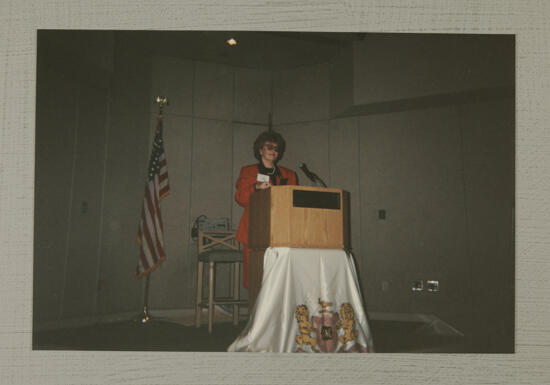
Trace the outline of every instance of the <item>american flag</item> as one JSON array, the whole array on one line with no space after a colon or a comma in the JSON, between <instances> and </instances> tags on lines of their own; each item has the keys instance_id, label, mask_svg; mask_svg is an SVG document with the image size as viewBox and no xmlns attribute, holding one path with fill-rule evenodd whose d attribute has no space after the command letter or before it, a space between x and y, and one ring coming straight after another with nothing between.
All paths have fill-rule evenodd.
<instances>
[{"instance_id":1,"label":"american flag","mask_svg":"<svg viewBox=\"0 0 550 385\"><path fill-rule=\"evenodd\" d=\"M166 258L164 247L163 232L161 213L159 204L161 199L168 195L170 192L162 134L162 116L158 116L156 131L149 164L148 173L148 179L146 184L141 217L137 236L137 240L140 246L140 255L136 271L135 278L141 278L157 268Z\"/></svg>"}]
</instances>

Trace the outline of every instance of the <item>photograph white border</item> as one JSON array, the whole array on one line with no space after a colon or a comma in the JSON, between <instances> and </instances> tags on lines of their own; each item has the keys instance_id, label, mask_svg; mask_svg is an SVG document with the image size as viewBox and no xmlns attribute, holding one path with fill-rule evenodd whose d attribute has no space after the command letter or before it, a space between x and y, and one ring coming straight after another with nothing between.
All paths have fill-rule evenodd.
<instances>
[{"instance_id":1,"label":"photograph white border","mask_svg":"<svg viewBox=\"0 0 550 385\"><path fill-rule=\"evenodd\" d=\"M550 126L550 2L540 1L495 0L457 1L449 0L321 1L289 0L255 1L189 0L174 2L135 1L1 0L0 5L0 181L0 254L2 267L0 273L1 320L0 325L0 383L13 384L296 384L398 384L443 384L545 384L550 377L550 289L550 199ZM202 30L249 30L515 34L516 42L516 354L410 354L318 355L231 353L32 351L32 305L35 106L36 82L36 29Z\"/></svg>"}]
</instances>

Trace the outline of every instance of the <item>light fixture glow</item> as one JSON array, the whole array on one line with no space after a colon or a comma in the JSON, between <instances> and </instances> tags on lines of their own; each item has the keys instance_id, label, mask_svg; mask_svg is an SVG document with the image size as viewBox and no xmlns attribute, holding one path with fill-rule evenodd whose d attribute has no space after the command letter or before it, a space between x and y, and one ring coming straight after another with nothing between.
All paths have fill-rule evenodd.
<instances>
[{"instance_id":1,"label":"light fixture glow","mask_svg":"<svg viewBox=\"0 0 550 385\"><path fill-rule=\"evenodd\" d=\"M230 46L235 46L237 45L237 41L233 38L231 38L227 40L226 43Z\"/></svg>"}]
</instances>

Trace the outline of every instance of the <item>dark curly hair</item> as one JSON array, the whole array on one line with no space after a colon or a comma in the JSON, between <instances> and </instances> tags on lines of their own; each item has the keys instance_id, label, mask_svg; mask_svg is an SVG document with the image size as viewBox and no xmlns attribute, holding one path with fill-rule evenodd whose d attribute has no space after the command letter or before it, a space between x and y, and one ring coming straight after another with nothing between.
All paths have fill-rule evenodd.
<instances>
[{"instance_id":1,"label":"dark curly hair","mask_svg":"<svg viewBox=\"0 0 550 385\"><path fill-rule=\"evenodd\" d=\"M285 149L286 143L282 135L274 131L264 131L257 137L254 143L253 148L254 157L259 161L261 161L260 149L264 146L266 142L272 142L277 144L278 148L278 155L276 163L282 159Z\"/></svg>"}]
</instances>

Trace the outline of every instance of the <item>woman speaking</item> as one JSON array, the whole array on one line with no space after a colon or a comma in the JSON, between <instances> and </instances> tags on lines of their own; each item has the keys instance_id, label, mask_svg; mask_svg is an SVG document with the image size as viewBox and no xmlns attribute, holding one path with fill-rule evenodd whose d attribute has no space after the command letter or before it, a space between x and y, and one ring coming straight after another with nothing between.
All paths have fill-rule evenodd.
<instances>
[{"instance_id":1,"label":"woman speaking","mask_svg":"<svg viewBox=\"0 0 550 385\"><path fill-rule=\"evenodd\" d=\"M237 240L242 244L243 254L243 286L248 289L248 270L250 250L248 248L249 208L250 197L255 191L269 188L275 185L297 185L297 174L292 170L276 165L282 159L285 149L285 140L280 134L273 131L265 131L258 136L254 143L253 148L255 158L259 161L258 163L242 167L236 186L235 200L241 206L245 208L244 212L241 218L237 234Z\"/></svg>"}]
</instances>

